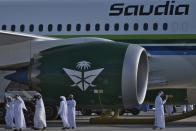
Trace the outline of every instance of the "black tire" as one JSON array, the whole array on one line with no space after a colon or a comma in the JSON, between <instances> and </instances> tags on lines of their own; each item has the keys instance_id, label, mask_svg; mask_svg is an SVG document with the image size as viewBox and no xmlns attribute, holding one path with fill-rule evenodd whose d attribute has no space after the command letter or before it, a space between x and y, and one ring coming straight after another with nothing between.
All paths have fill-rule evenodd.
<instances>
[{"instance_id":1,"label":"black tire","mask_svg":"<svg viewBox=\"0 0 196 131\"><path fill-rule=\"evenodd\" d=\"M134 115L139 115L140 111L139 109L135 108L133 108L133 110L132 108L130 112Z\"/></svg>"},{"instance_id":2,"label":"black tire","mask_svg":"<svg viewBox=\"0 0 196 131\"><path fill-rule=\"evenodd\" d=\"M103 113L103 111L96 111L95 113L98 115L102 115Z\"/></svg>"},{"instance_id":3,"label":"black tire","mask_svg":"<svg viewBox=\"0 0 196 131\"><path fill-rule=\"evenodd\" d=\"M81 111L82 115L86 116L90 116L92 114L92 110L90 109L82 109Z\"/></svg>"},{"instance_id":4,"label":"black tire","mask_svg":"<svg viewBox=\"0 0 196 131\"><path fill-rule=\"evenodd\" d=\"M126 111L122 109L119 111L119 115L123 115L125 112Z\"/></svg>"},{"instance_id":5,"label":"black tire","mask_svg":"<svg viewBox=\"0 0 196 131\"><path fill-rule=\"evenodd\" d=\"M48 104L46 104L45 107L46 115L46 119L49 120L56 120L58 116L58 107L54 105Z\"/></svg>"},{"instance_id":6,"label":"black tire","mask_svg":"<svg viewBox=\"0 0 196 131\"><path fill-rule=\"evenodd\" d=\"M34 107L33 103L27 102L25 103L27 110L28 111L24 110L24 113L27 126L32 126L33 124L33 120L35 111L35 107Z\"/></svg>"},{"instance_id":7,"label":"black tire","mask_svg":"<svg viewBox=\"0 0 196 131\"><path fill-rule=\"evenodd\" d=\"M5 122L5 115L6 111L3 105L1 105L0 108L0 124L4 124Z\"/></svg>"}]
</instances>

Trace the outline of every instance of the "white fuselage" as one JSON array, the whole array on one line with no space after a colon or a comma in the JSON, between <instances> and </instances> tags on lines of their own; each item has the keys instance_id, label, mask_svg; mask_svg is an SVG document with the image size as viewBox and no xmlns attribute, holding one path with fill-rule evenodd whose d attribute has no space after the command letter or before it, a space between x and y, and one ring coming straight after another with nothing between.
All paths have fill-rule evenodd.
<instances>
[{"instance_id":1,"label":"white fuselage","mask_svg":"<svg viewBox=\"0 0 196 131\"><path fill-rule=\"evenodd\" d=\"M196 16L195 12L196 0L173 0L173 2L170 0L121 0L123 1L115 0L47 0L0 0L0 27L5 25L7 30L12 30L14 24L15 26L14 31L21 32L20 27L22 25L24 25L24 32L29 33L43 35L106 35L111 34L109 35L149 34L196 34ZM58 32L57 28L58 24L62 24L62 30ZM95 30L96 23L100 26L99 31ZM43 24L43 31L39 31L39 26ZM109 25L109 29L104 30L107 23ZM66 27L71 25L71 29L68 31ZM128 29L124 29L125 24L128 24ZM51 24L53 28L49 31L48 29ZM91 28L86 30L86 26L90 26ZM120 29L115 29L118 25ZM31 32L30 28L34 28ZM82 28L78 30L76 28Z\"/></svg>"}]
</instances>

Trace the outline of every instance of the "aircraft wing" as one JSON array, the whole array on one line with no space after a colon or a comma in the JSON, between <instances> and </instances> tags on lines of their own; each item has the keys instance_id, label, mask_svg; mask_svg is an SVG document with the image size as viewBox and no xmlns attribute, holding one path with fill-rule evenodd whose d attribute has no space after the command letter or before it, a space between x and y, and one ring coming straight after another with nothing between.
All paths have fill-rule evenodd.
<instances>
[{"instance_id":1,"label":"aircraft wing","mask_svg":"<svg viewBox=\"0 0 196 131\"><path fill-rule=\"evenodd\" d=\"M0 30L0 46L13 44L20 43L27 41L34 40L41 40L39 41L43 40L41 41L48 40L55 40L55 38L52 38L40 36L34 35L23 33L16 32L4 31Z\"/></svg>"},{"instance_id":2,"label":"aircraft wing","mask_svg":"<svg viewBox=\"0 0 196 131\"><path fill-rule=\"evenodd\" d=\"M14 32L8 31L4 31L0 30L0 60L1 58L0 64L0 68L3 69L7 70L8 69L15 69L19 67L19 68L28 65L30 59L31 47L32 47L31 44L32 42L41 41L51 41L56 40L58 39L35 35L24 33Z\"/></svg>"},{"instance_id":3,"label":"aircraft wing","mask_svg":"<svg viewBox=\"0 0 196 131\"><path fill-rule=\"evenodd\" d=\"M109 40L104 39L87 37L81 38L75 38L63 39L53 38L42 36L30 34L17 32L4 31L0 30L0 69L7 70L13 70L25 67L28 65L31 59L34 55L38 54L42 51L59 46L71 45L75 44L88 43L88 42L95 43L102 41L112 42Z\"/></svg>"}]
</instances>

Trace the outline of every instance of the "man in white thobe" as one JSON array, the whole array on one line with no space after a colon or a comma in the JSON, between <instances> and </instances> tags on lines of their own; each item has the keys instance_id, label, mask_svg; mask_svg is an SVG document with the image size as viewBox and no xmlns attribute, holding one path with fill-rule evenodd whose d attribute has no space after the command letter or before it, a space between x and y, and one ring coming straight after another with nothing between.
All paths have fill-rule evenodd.
<instances>
[{"instance_id":1,"label":"man in white thobe","mask_svg":"<svg viewBox=\"0 0 196 131\"><path fill-rule=\"evenodd\" d=\"M157 128L161 129L165 128L165 122L164 109L164 105L167 99L167 98L166 96L166 100L163 101L161 97L162 96L164 95L163 91L160 91L158 94L158 95L155 100L155 120L153 129L157 129Z\"/></svg>"},{"instance_id":2,"label":"man in white thobe","mask_svg":"<svg viewBox=\"0 0 196 131\"><path fill-rule=\"evenodd\" d=\"M75 102L74 97L72 94L69 96L69 100L67 101L68 111L68 121L71 129L72 127L72 129L76 128L75 114L76 108L76 100Z\"/></svg>"},{"instance_id":3,"label":"man in white thobe","mask_svg":"<svg viewBox=\"0 0 196 131\"><path fill-rule=\"evenodd\" d=\"M187 111L186 105L182 105L181 107L182 109L182 113L186 113Z\"/></svg>"},{"instance_id":4,"label":"man in white thobe","mask_svg":"<svg viewBox=\"0 0 196 131\"><path fill-rule=\"evenodd\" d=\"M35 103L35 107L34 122L34 129L37 130L42 129L42 130L46 129L47 125L46 124L46 118L45 109L41 94L37 93L34 97L36 101Z\"/></svg>"},{"instance_id":5,"label":"man in white thobe","mask_svg":"<svg viewBox=\"0 0 196 131\"><path fill-rule=\"evenodd\" d=\"M13 122L14 116L14 105L13 98L10 96L9 96L5 99L7 100L6 105L5 109L6 107L6 113L5 117L6 127L7 129L11 129L14 128L14 120Z\"/></svg>"},{"instance_id":6,"label":"man in white thobe","mask_svg":"<svg viewBox=\"0 0 196 131\"><path fill-rule=\"evenodd\" d=\"M193 110L194 108L194 106L192 105L188 105L186 106L187 108L187 112L189 112Z\"/></svg>"},{"instance_id":7,"label":"man in white thobe","mask_svg":"<svg viewBox=\"0 0 196 131\"><path fill-rule=\"evenodd\" d=\"M62 120L63 124L63 128L62 129L64 130L69 128L68 118L68 114L67 103L66 98L63 96L61 96L60 99L61 99L60 106L58 113L60 116Z\"/></svg>"},{"instance_id":8,"label":"man in white thobe","mask_svg":"<svg viewBox=\"0 0 196 131\"><path fill-rule=\"evenodd\" d=\"M166 109L168 116L171 116L173 113L173 105L171 104L167 105L166 104Z\"/></svg>"},{"instance_id":9,"label":"man in white thobe","mask_svg":"<svg viewBox=\"0 0 196 131\"><path fill-rule=\"evenodd\" d=\"M23 131L21 130L26 128L25 116L24 118L23 108L25 110L27 110L24 102L20 96L16 96L15 98L16 100L14 102L14 113L15 127L16 128L15 131Z\"/></svg>"}]
</instances>

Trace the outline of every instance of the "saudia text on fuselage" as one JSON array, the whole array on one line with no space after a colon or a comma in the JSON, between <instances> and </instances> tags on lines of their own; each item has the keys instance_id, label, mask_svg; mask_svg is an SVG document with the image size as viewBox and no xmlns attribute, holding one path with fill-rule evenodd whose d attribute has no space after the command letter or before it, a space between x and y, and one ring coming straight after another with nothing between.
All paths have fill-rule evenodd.
<instances>
[{"instance_id":1,"label":"saudia text on fuselage","mask_svg":"<svg viewBox=\"0 0 196 131\"><path fill-rule=\"evenodd\" d=\"M159 16L166 15L164 16L171 15L188 15L189 13L189 4L176 4L175 1L166 1L165 4L153 5L148 5L150 6L144 5L127 5L124 3L116 3L111 5L110 9L109 16L119 16L123 15L124 16L149 16L153 15L155 16Z\"/></svg>"}]
</instances>

